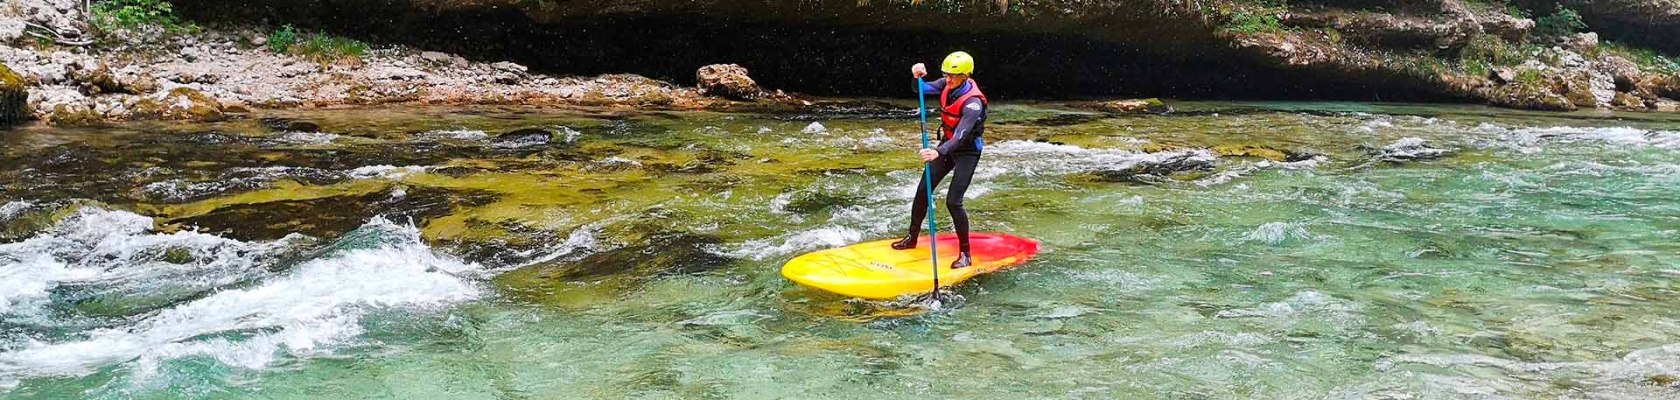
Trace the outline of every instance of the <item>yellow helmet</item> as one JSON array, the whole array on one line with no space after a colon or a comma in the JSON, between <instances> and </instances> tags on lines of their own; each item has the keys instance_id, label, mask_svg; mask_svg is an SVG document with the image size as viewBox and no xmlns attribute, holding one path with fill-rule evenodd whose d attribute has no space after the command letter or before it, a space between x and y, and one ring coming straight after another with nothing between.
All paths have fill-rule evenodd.
<instances>
[{"instance_id":1,"label":"yellow helmet","mask_svg":"<svg viewBox=\"0 0 1680 400\"><path fill-rule=\"evenodd\" d=\"M974 62L972 56L965 52L961 51L957 51L947 56L942 63L942 72L950 74L972 74L974 67Z\"/></svg>"}]
</instances>

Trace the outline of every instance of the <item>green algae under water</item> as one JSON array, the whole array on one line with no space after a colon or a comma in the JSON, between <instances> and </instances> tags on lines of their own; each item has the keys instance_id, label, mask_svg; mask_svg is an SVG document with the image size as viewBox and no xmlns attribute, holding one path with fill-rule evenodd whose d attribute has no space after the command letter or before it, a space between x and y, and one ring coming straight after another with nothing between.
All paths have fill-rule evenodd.
<instances>
[{"instance_id":1,"label":"green algae under water","mask_svg":"<svg viewBox=\"0 0 1680 400\"><path fill-rule=\"evenodd\" d=\"M1168 116L1107 116L1049 103L998 106L989 123L987 151L967 202L977 230L1009 232L1041 240L1044 252L1027 266L967 282L939 310L845 299L796 286L778 276L779 264L802 252L892 236L906 227L918 138L913 115L901 108L836 108L813 114L401 109L278 113L280 118L320 125L303 131L285 121L126 125L97 129L28 128L0 134L0 393L9 398L1174 398L1680 398L1680 119L1659 115L1521 113L1474 107L1332 103L1186 103ZM550 140L496 140L498 134L522 128L542 128Z\"/></svg>"}]
</instances>

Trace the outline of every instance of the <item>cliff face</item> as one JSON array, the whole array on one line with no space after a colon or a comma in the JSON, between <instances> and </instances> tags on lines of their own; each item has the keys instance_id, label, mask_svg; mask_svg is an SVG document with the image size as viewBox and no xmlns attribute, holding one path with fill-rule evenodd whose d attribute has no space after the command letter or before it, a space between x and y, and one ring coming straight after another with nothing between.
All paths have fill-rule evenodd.
<instances>
[{"instance_id":1,"label":"cliff face","mask_svg":"<svg viewBox=\"0 0 1680 400\"><path fill-rule=\"evenodd\" d=\"M1547 0L1543 1L1527 0L1519 3L1529 9L1545 11L1554 10L1560 6L1578 11L1584 22L1606 39L1660 50L1671 55L1680 55L1680 1L1670 0Z\"/></svg>"}]
</instances>

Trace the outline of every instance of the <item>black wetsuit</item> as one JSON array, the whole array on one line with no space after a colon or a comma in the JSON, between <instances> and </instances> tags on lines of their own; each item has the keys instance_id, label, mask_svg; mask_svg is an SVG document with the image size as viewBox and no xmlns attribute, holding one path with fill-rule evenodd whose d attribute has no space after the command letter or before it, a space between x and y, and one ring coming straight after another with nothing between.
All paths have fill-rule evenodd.
<instances>
[{"instance_id":1,"label":"black wetsuit","mask_svg":"<svg viewBox=\"0 0 1680 400\"><path fill-rule=\"evenodd\" d=\"M932 185L936 188L946 175L955 172L946 197L946 205L952 217L954 227L959 239L960 251L966 254L970 251L969 238L969 220L963 204L963 198L970 184L983 148L982 134L986 111L986 103L978 97L971 97L962 107L961 120L954 129L951 138L942 138L936 149L941 155L931 163L933 180ZM922 226L926 224L929 188L926 173L917 186L917 191L913 201L909 233L911 240L918 235ZM945 85L945 78L925 83L922 89L924 94L941 94ZM950 93L942 104L955 101L975 85L970 81Z\"/></svg>"}]
</instances>

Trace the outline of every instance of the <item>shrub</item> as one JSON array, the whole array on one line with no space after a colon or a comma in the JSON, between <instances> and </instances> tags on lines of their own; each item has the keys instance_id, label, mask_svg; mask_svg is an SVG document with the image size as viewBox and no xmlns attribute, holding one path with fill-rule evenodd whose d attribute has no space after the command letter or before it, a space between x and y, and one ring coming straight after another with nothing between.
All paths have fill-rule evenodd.
<instances>
[{"instance_id":1,"label":"shrub","mask_svg":"<svg viewBox=\"0 0 1680 400\"><path fill-rule=\"evenodd\" d=\"M272 52L282 54L286 53L287 50L297 43L297 33L292 25L286 25L275 31L268 36L267 45Z\"/></svg>"},{"instance_id":2,"label":"shrub","mask_svg":"<svg viewBox=\"0 0 1680 400\"><path fill-rule=\"evenodd\" d=\"M191 24L183 24L175 14L171 3L165 0L106 0L91 5L92 24L99 31L110 32L120 29L137 29L148 26L156 26L168 32L178 32L196 30L196 26Z\"/></svg>"},{"instance_id":3,"label":"shrub","mask_svg":"<svg viewBox=\"0 0 1680 400\"><path fill-rule=\"evenodd\" d=\"M1546 40L1553 40L1571 35L1587 27L1587 25L1576 11L1560 6L1552 14L1536 19L1535 27L1532 32L1536 38Z\"/></svg>"}]
</instances>

